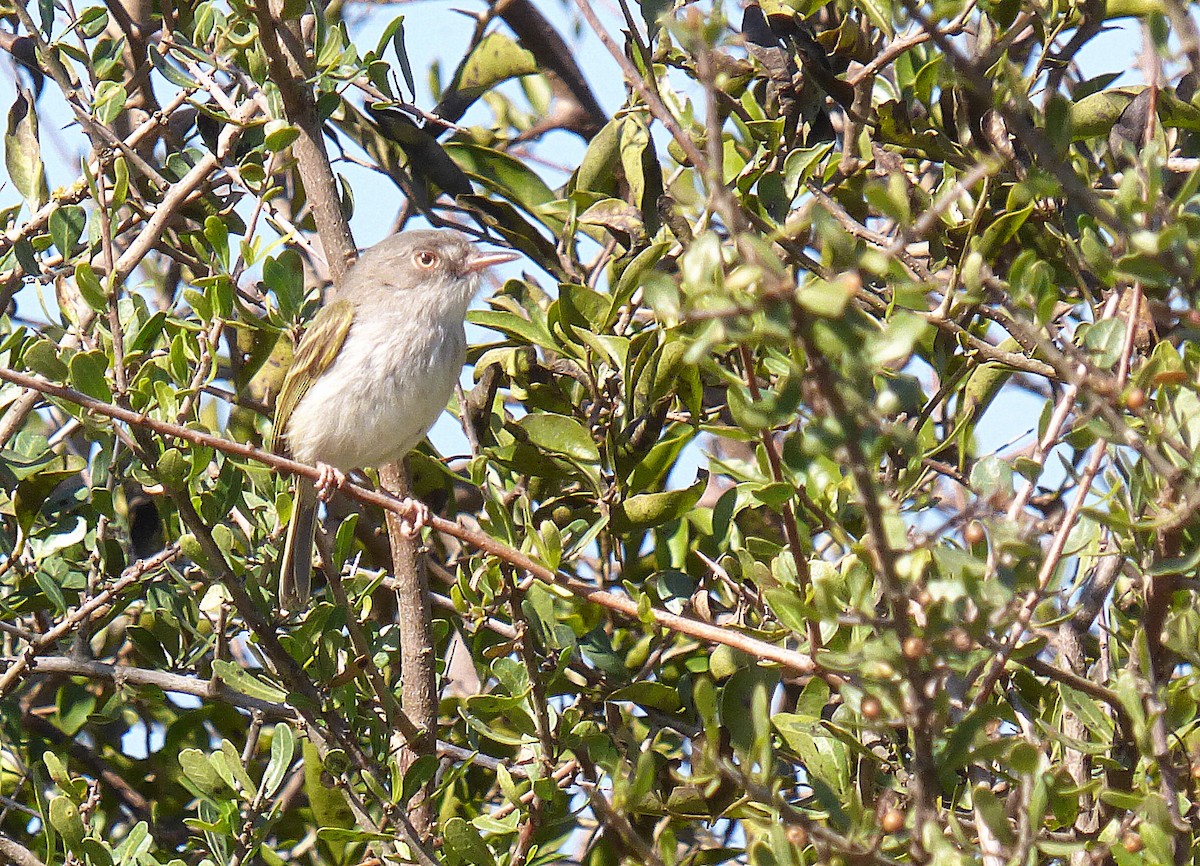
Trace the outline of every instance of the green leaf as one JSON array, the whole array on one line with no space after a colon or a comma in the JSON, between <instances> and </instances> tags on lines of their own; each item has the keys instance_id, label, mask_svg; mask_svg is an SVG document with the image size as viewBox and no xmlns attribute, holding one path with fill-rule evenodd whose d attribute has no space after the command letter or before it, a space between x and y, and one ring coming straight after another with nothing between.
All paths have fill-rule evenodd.
<instances>
[{"instance_id":1,"label":"green leaf","mask_svg":"<svg viewBox=\"0 0 1200 866\"><path fill-rule=\"evenodd\" d=\"M518 338L529 344L553 349L558 347L558 342L542 322L535 322L509 311L472 310L468 314L467 320L474 324L493 329Z\"/></svg>"},{"instance_id":2,"label":"green leaf","mask_svg":"<svg viewBox=\"0 0 1200 866\"><path fill-rule=\"evenodd\" d=\"M62 615L67 614L68 607L62 589L52 576L43 571L39 571L34 574L35 582L49 600L57 614Z\"/></svg>"},{"instance_id":3,"label":"green leaf","mask_svg":"<svg viewBox=\"0 0 1200 866\"><path fill-rule=\"evenodd\" d=\"M80 238L86 224L87 216L83 208L77 205L65 205L58 208L51 213L48 224L49 232L53 243L65 260L69 260L74 253L74 249Z\"/></svg>"},{"instance_id":4,"label":"green leaf","mask_svg":"<svg viewBox=\"0 0 1200 866\"><path fill-rule=\"evenodd\" d=\"M1124 344L1127 327L1124 321L1116 317L1102 320L1088 327L1083 334L1083 345L1093 356L1094 362L1098 367L1107 368L1114 366L1120 358Z\"/></svg>"},{"instance_id":5,"label":"green leaf","mask_svg":"<svg viewBox=\"0 0 1200 866\"><path fill-rule=\"evenodd\" d=\"M263 263L263 279L266 289L275 294L282 315L289 320L296 317L304 301L305 291L303 262L298 252L293 249L286 249L276 257L266 259Z\"/></svg>"},{"instance_id":6,"label":"green leaf","mask_svg":"<svg viewBox=\"0 0 1200 866\"><path fill-rule=\"evenodd\" d=\"M413 100L417 97L414 77L405 44L404 15L399 15L388 28L392 33L392 40L398 63L401 67L401 71Z\"/></svg>"},{"instance_id":7,"label":"green leaf","mask_svg":"<svg viewBox=\"0 0 1200 866\"><path fill-rule=\"evenodd\" d=\"M77 852L85 836L85 830L78 806L65 796L60 795L53 798L49 805L49 820L51 825L64 840L69 850Z\"/></svg>"},{"instance_id":8,"label":"green leaf","mask_svg":"<svg viewBox=\"0 0 1200 866\"><path fill-rule=\"evenodd\" d=\"M75 268L75 281L80 294L84 300L93 310L100 311L107 309L108 301L108 295L99 278L90 264L82 260Z\"/></svg>"},{"instance_id":9,"label":"green leaf","mask_svg":"<svg viewBox=\"0 0 1200 866\"><path fill-rule=\"evenodd\" d=\"M639 4L649 37L652 41L660 29L662 16L673 8L673 0L639 0Z\"/></svg>"},{"instance_id":10,"label":"green leaf","mask_svg":"<svg viewBox=\"0 0 1200 866\"><path fill-rule=\"evenodd\" d=\"M178 87L190 90L197 87L197 83L179 67L165 57L154 44L147 45L147 51L152 64L169 82Z\"/></svg>"},{"instance_id":11,"label":"green leaf","mask_svg":"<svg viewBox=\"0 0 1200 866\"><path fill-rule=\"evenodd\" d=\"M286 691L266 682L255 676L235 662L217 659L212 662L213 672L232 688L248 696L271 702L282 703L287 697Z\"/></svg>"},{"instance_id":12,"label":"green leaf","mask_svg":"<svg viewBox=\"0 0 1200 866\"><path fill-rule=\"evenodd\" d=\"M570 189L574 191L589 191L608 196L617 195L616 169L619 163L621 126L618 120L610 120L596 135L590 142L576 171Z\"/></svg>"},{"instance_id":13,"label":"green leaf","mask_svg":"<svg viewBox=\"0 0 1200 866\"><path fill-rule=\"evenodd\" d=\"M628 489L634 493L644 492L660 485L671 469L684 448L694 441L699 431L689 425L678 425L659 440L632 468L627 479Z\"/></svg>"},{"instance_id":14,"label":"green leaf","mask_svg":"<svg viewBox=\"0 0 1200 866\"><path fill-rule=\"evenodd\" d=\"M270 758L258 790L262 796L268 798L273 796L286 777L295 753L295 735L286 723L281 722L276 724L272 736Z\"/></svg>"},{"instance_id":15,"label":"green leaf","mask_svg":"<svg viewBox=\"0 0 1200 866\"><path fill-rule=\"evenodd\" d=\"M94 6L84 9L79 15L76 24L83 36L88 39L94 38L104 31L108 24L108 15L107 10L100 6Z\"/></svg>"},{"instance_id":16,"label":"green leaf","mask_svg":"<svg viewBox=\"0 0 1200 866\"><path fill-rule=\"evenodd\" d=\"M60 360L58 346L49 339L39 339L26 349L23 354L23 362L28 369L52 381L65 381L68 375L68 366Z\"/></svg>"},{"instance_id":17,"label":"green leaf","mask_svg":"<svg viewBox=\"0 0 1200 866\"><path fill-rule=\"evenodd\" d=\"M240 753L228 739L222 739L219 750L209 755L209 762L217 773L230 788L238 792L244 799L250 799L255 787L244 767Z\"/></svg>"},{"instance_id":18,"label":"green leaf","mask_svg":"<svg viewBox=\"0 0 1200 866\"><path fill-rule=\"evenodd\" d=\"M534 413L520 419L517 424L528 436L530 443L554 454L566 456L583 463L598 463L601 459L596 445L588 431L576 419L565 416L547 413Z\"/></svg>"},{"instance_id":19,"label":"green leaf","mask_svg":"<svg viewBox=\"0 0 1200 866\"><path fill-rule=\"evenodd\" d=\"M677 712L682 706L677 690L663 683L650 681L639 681L619 689L608 696L608 700L615 702L628 701L647 708L656 709L669 713Z\"/></svg>"},{"instance_id":20,"label":"green leaf","mask_svg":"<svg viewBox=\"0 0 1200 866\"><path fill-rule=\"evenodd\" d=\"M554 201L556 197L544 180L522 162L507 154L494 149L465 142L449 142L444 145L445 150L469 177L528 211L534 212L538 206Z\"/></svg>"},{"instance_id":21,"label":"green leaf","mask_svg":"<svg viewBox=\"0 0 1200 866\"><path fill-rule=\"evenodd\" d=\"M404 774L402 788L398 802L403 804L411 801L426 783L433 779L439 766L439 758L435 755L424 755L415 760Z\"/></svg>"},{"instance_id":22,"label":"green leaf","mask_svg":"<svg viewBox=\"0 0 1200 866\"><path fill-rule=\"evenodd\" d=\"M851 281L845 280L828 281L811 276L797 291L796 299L805 310L818 316L834 319L841 318L856 292Z\"/></svg>"},{"instance_id":23,"label":"green leaf","mask_svg":"<svg viewBox=\"0 0 1200 866\"><path fill-rule=\"evenodd\" d=\"M458 857L474 866L496 866L495 858L477 829L462 818L455 816L446 822L443 831L444 840L449 849Z\"/></svg>"},{"instance_id":24,"label":"green leaf","mask_svg":"<svg viewBox=\"0 0 1200 866\"><path fill-rule=\"evenodd\" d=\"M976 462L971 471L970 480L972 490L982 498L998 495L1011 495L1013 475L1011 465L995 454L985 456Z\"/></svg>"},{"instance_id":25,"label":"green leaf","mask_svg":"<svg viewBox=\"0 0 1200 866\"><path fill-rule=\"evenodd\" d=\"M181 489L186 485L191 469L189 462L180 449L172 447L165 450L158 460L156 474L169 489Z\"/></svg>"},{"instance_id":26,"label":"green leaf","mask_svg":"<svg viewBox=\"0 0 1200 866\"><path fill-rule=\"evenodd\" d=\"M550 520L542 520L538 532L531 534L539 555L546 567L552 570L557 570L562 558L562 539L556 524Z\"/></svg>"},{"instance_id":27,"label":"green leaf","mask_svg":"<svg viewBox=\"0 0 1200 866\"><path fill-rule=\"evenodd\" d=\"M620 128L619 152L620 162L628 184L631 200L645 207L648 184L645 169L645 157L647 149L651 147L650 133L646 120L639 111L627 114Z\"/></svg>"},{"instance_id":28,"label":"green leaf","mask_svg":"<svg viewBox=\"0 0 1200 866\"><path fill-rule=\"evenodd\" d=\"M782 623L798 635L806 636L809 623L809 617L813 615L795 590L785 587L771 587L763 590L764 597L771 609Z\"/></svg>"},{"instance_id":29,"label":"green leaf","mask_svg":"<svg viewBox=\"0 0 1200 866\"><path fill-rule=\"evenodd\" d=\"M339 768L331 767L327 770L321 759L316 746L306 739L301 743L304 766L304 788L318 826L325 832L324 828L334 828L352 832L355 825L353 813L342 790L335 784L340 773ZM330 838L346 839L340 836Z\"/></svg>"},{"instance_id":30,"label":"green leaf","mask_svg":"<svg viewBox=\"0 0 1200 866\"><path fill-rule=\"evenodd\" d=\"M215 215L211 215L205 219L204 228L204 235L223 270L228 270L230 262L229 235L228 227L223 219Z\"/></svg>"},{"instance_id":31,"label":"green leaf","mask_svg":"<svg viewBox=\"0 0 1200 866\"><path fill-rule=\"evenodd\" d=\"M193 782L201 792L208 794L214 794L221 790L223 780L210 763L205 753L197 749L185 749L179 755L179 764L185 776Z\"/></svg>"},{"instance_id":32,"label":"green leaf","mask_svg":"<svg viewBox=\"0 0 1200 866\"><path fill-rule=\"evenodd\" d=\"M889 37L895 34L891 21L891 4L886 0L855 0L855 5L865 13L872 23L881 31Z\"/></svg>"},{"instance_id":33,"label":"green leaf","mask_svg":"<svg viewBox=\"0 0 1200 866\"><path fill-rule=\"evenodd\" d=\"M88 837L81 841L79 849L86 862L92 866L113 866L112 850L108 843L103 840Z\"/></svg>"},{"instance_id":34,"label":"green leaf","mask_svg":"<svg viewBox=\"0 0 1200 866\"><path fill-rule=\"evenodd\" d=\"M12 496L12 505L18 521L18 526L27 533L39 515L42 507L48 498L60 484L78 475L78 469L41 470L23 479L17 486Z\"/></svg>"},{"instance_id":35,"label":"green leaf","mask_svg":"<svg viewBox=\"0 0 1200 866\"><path fill-rule=\"evenodd\" d=\"M10 180L32 210L38 210L50 197L46 180L38 133L38 118L30 95L23 88L19 88L14 102L9 111L5 139L5 161Z\"/></svg>"},{"instance_id":36,"label":"green leaf","mask_svg":"<svg viewBox=\"0 0 1200 866\"><path fill-rule=\"evenodd\" d=\"M634 238L645 234L645 227L640 210L627 202L613 198L607 198L593 204L579 217L579 222L585 225L595 225Z\"/></svg>"},{"instance_id":37,"label":"green leaf","mask_svg":"<svg viewBox=\"0 0 1200 866\"><path fill-rule=\"evenodd\" d=\"M984 785L978 785L973 788L972 794L975 808L994 835L1002 844L1011 845L1016 839L1003 804L991 789Z\"/></svg>"},{"instance_id":38,"label":"green leaf","mask_svg":"<svg viewBox=\"0 0 1200 866\"><path fill-rule=\"evenodd\" d=\"M74 388L98 400L109 402L112 396L107 379L108 356L103 352L97 350L77 353L72 356L68 365L71 383Z\"/></svg>"},{"instance_id":39,"label":"green leaf","mask_svg":"<svg viewBox=\"0 0 1200 866\"><path fill-rule=\"evenodd\" d=\"M612 529L619 533L642 531L681 518L694 508L707 486L707 479L701 479L686 489L634 495L613 507L611 521Z\"/></svg>"},{"instance_id":40,"label":"green leaf","mask_svg":"<svg viewBox=\"0 0 1200 866\"><path fill-rule=\"evenodd\" d=\"M118 81L106 80L98 83L94 96L92 106L93 112L98 122L105 125L113 124L125 108L127 94L124 85Z\"/></svg>"},{"instance_id":41,"label":"green leaf","mask_svg":"<svg viewBox=\"0 0 1200 866\"><path fill-rule=\"evenodd\" d=\"M1144 89L1144 85L1140 85L1098 91L1083 97L1071 105L1068 114L1074 141L1108 135L1125 110ZM1165 126L1193 130L1200 129L1200 108L1182 100L1169 91L1163 91L1158 94L1158 117Z\"/></svg>"},{"instance_id":42,"label":"green leaf","mask_svg":"<svg viewBox=\"0 0 1200 866\"><path fill-rule=\"evenodd\" d=\"M785 193L789 200L794 199L807 180L812 177L818 165L832 151L834 141L820 143L811 147L794 149L786 156L783 172Z\"/></svg>"},{"instance_id":43,"label":"green leaf","mask_svg":"<svg viewBox=\"0 0 1200 866\"><path fill-rule=\"evenodd\" d=\"M64 764L54 752L45 749L42 754L43 764L51 780L67 793L71 793L74 789L75 780L71 778ZM86 784L83 789L83 793L86 793Z\"/></svg>"},{"instance_id":44,"label":"green leaf","mask_svg":"<svg viewBox=\"0 0 1200 866\"><path fill-rule=\"evenodd\" d=\"M278 117L267 122L264 126L264 144L268 151L275 152L280 152L285 150L299 138L300 132L299 128Z\"/></svg>"},{"instance_id":45,"label":"green leaf","mask_svg":"<svg viewBox=\"0 0 1200 866\"><path fill-rule=\"evenodd\" d=\"M979 252L986 259L990 260L998 253L1001 248L1011 240L1033 211L1033 203L1015 212L1007 212L993 222L984 232L979 247Z\"/></svg>"},{"instance_id":46,"label":"green leaf","mask_svg":"<svg viewBox=\"0 0 1200 866\"><path fill-rule=\"evenodd\" d=\"M377 841L396 842L394 834L360 830L354 827L331 827L323 826L316 832L318 838L332 845L344 846L348 844Z\"/></svg>"},{"instance_id":47,"label":"green leaf","mask_svg":"<svg viewBox=\"0 0 1200 866\"><path fill-rule=\"evenodd\" d=\"M485 36L464 60L457 71L454 81L443 96L435 112L440 116L453 120L459 119L470 104L500 83L515 77L533 74L539 71L534 55L508 36L498 32L492 32Z\"/></svg>"},{"instance_id":48,"label":"green leaf","mask_svg":"<svg viewBox=\"0 0 1200 866\"><path fill-rule=\"evenodd\" d=\"M140 821L135 824L113 852L117 857L117 863L121 866L143 862L143 857L149 852L155 840L150 836L147 822Z\"/></svg>"}]
</instances>

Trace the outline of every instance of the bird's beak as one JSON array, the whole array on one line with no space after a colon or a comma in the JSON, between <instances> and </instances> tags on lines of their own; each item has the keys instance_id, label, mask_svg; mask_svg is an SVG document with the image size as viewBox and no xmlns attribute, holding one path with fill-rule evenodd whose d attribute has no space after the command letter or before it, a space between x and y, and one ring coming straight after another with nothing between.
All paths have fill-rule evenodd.
<instances>
[{"instance_id":1,"label":"bird's beak","mask_svg":"<svg viewBox=\"0 0 1200 866\"><path fill-rule=\"evenodd\" d=\"M492 266L516 260L520 257L516 252L475 252L468 259L464 268L469 272L478 273Z\"/></svg>"}]
</instances>

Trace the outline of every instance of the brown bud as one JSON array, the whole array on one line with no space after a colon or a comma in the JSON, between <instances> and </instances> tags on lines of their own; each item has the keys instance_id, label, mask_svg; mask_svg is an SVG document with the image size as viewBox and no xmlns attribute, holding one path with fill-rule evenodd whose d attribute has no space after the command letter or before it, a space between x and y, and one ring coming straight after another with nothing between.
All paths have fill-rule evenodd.
<instances>
[{"instance_id":1,"label":"brown bud","mask_svg":"<svg viewBox=\"0 0 1200 866\"><path fill-rule=\"evenodd\" d=\"M905 818L903 812L894 808L890 808L884 812L880 818L880 826L884 833L889 834L894 834L899 832L904 828L905 822Z\"/></svg>"},{"instance_id":2,"label":"brown bud","mask_svg":"<svg viewBox=\"0 0 1200 866\"><path fill-rule=\"evenodd\" d=\"M973 520L967 524L963 531L963 537L966 542L971 545L982 543L986 538L986 534L981 522Z\"/></svg>"},{"instance_id":3,"label":"brown bud","mask_svg":"<svg viewBox=\"0 0 1200 866\"><path fill-rule=\"evenodd\" d=\"M905 638L902 644L902 652L905 657L910 660L917 660L922 658L927 654L928 648L926 643L922 638L915 636L910 636Z\"/></svg>"},{"instance_id":4,"label":"brown bud","mask_svg":"<svg viewBox=\"0 0 1200 866\"><path fill-rule=\"evenodd\" d=\"M881 702L876 698L872 696L865 697L861 704L861 711L863 716L870 720L875 720L881 717L883 712L883 708Z\"/></svg>"},{"instance_id":5,"label":"brown bud","mask_svg":"<svg viewBox=\"0 0 1200 866\"><path fill-rule=\"evenodd\" d=\"M947 636L952 647L959 652L967 652L972 648L973 642L969 634L964 629L956 627L950 630Z\"/></svg>"},{"instance_id":6,"label":"brown bud","mask_svg":"<svg viewBox=\"0 0 1200 866\"><path fill-rule=\"evenodd\" d=\"M1139 834L1130 830L1123 835L1121 844L1126 851L1132 854L1140 852L1143 848L1144 844Z\"/></svg>"}]
</instances>

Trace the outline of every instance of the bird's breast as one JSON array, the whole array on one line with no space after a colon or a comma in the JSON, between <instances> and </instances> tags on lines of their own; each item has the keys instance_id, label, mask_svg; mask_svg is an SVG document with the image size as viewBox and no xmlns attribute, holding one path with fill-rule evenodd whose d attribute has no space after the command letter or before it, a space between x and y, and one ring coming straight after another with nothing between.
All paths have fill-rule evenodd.
<instances>
[{"instance_id":1,"label":"bird's breast","mask_svg":"<svg viewBox=\"0 0 1200 866\"><path fill-rule=\"evenodd\" d=\"M461 371L465 355L465 335L460 322L449 327L398 316L358 315L334 363L317 380L296 407L286 429L289 446L296 459L309 463L324 462L344 470L378 466L401 458L420 442L446 405Z\"/></svg>"}]
</instances>

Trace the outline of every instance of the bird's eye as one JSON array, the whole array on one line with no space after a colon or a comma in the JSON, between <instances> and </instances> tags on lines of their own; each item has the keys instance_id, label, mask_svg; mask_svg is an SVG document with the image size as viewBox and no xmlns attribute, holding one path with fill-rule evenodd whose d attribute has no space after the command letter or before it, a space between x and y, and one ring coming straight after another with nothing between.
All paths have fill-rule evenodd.
<instances>
[{"instance_id":1,"label":"bird's eye","mask_svg":"<svg viewBox=\"0 0 1200 866\"><path fill-rule=\"evenodd\" d=\"M434 252L427 250L419 250L414 255L414 261L421 269L431 269L436 266L439 260L438 256Z\"/></svg>"}]
</instances>

